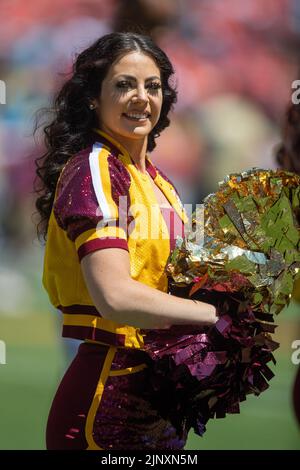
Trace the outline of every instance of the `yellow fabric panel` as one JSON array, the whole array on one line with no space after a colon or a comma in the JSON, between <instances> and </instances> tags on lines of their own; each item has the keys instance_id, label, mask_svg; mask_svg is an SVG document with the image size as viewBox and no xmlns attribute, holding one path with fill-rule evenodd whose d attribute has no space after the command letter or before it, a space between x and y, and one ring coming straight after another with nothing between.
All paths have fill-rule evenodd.
<instances>
[{"instance_id":1,"label":"yellow fabric panel","mask_svg":"<svg viewBox=\"0 0 300 470\"><path fill-rule=\"evenodd\" d=\"M43 277L42 282L49 296L50 302L56 307L60 305L66 306L74 304L94 305L85 284L75 245L67 236L67 233L59 227L52 210L49 222L46 247L45 246Z\"/></svg>"},{"instance_id":2,"label":"yellow fabric panel","mask_svg":"<svg viewBox=\"0 0 300 470\"><path fill-rule=\"evenodd\" d=\"M188 218L180 201L175 191L169 183L164 179L163 179L161 175L157 174L156 178L154 180L155 182L160 188L176 211L179 216L183 221L184 223L188 223Z\"/></svg>"},{"instance_id":3,"label":"yellow fabric panel","mask_svg":"<svg viewBox=\"0 0 300 470\"><path fill-rule=\"evenodd\" d=\"M170 241L167 227L161 212L158 207L157 202L153 188L148 176L143 178L139 171L132 162L128 155L118 156L129 172L131 177L131 183L129 192L134 220L129 226L128 231L129 235L128 240L131 274L132 278L138 281L165 292L167 291L168 283L167 277L164 271L168 257L170 253Z\"/></svg>"}]
</instances>

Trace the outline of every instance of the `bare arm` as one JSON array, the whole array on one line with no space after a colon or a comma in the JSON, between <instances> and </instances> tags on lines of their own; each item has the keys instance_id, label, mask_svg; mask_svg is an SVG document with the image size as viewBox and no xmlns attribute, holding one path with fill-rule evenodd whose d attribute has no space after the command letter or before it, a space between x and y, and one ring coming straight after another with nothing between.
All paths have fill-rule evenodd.
<instances>
[{"instance_id":1,"label":"bare arm","mask_svg":"<svg viewBox=\"0 0 300 470\"><path fill-rule=\"evenodd\" d=\"M109 248L95 251L85 256L80 263L87 287L96 307L103 317L119 323L147 329L158 328L167 328L174 324L186 324L211 325L217 321L215 306L198 301L180 298L160 291L132 279L130 275L130 265L128 251L116 248Z\"/></svg>"}]
</instances>

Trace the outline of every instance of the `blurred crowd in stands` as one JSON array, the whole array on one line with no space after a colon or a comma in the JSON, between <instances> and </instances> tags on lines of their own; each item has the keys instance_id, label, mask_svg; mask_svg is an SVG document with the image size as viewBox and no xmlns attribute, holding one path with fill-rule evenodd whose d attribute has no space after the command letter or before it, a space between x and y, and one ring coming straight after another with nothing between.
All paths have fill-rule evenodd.
<instances>
[{"instance_id":1,"label":"blurred crowd in stands","mask_svg":"<svg viewBox=\"0 0 300 470\"><path fill-rule=\"evenodd\" d=\"M13 260L22 259L27 252L34 253L41 248L36 237L33 182L35 174L34 158L42 152L42 139L34 140L33 133L36 111L50 104L55 92L70 71L75 55L100 36L111 31L132 30L151 34L170 57L176 72L174 78L178 88L178 101L171 118L172 125L163 132L151 157L156 164L174 181L185 203L198 203L207 194L217 189L217 182L227 174L251 167L275 167L274 148L280 140L280 126L292 93L291 84L298 76L298 63L300 47L300 1L294 0L54 0L0 0L0 79L6 84L6 102L0 106L0 257L4 260L0 272L6 262L13 266Z\"/></svg>"}]
</instances>

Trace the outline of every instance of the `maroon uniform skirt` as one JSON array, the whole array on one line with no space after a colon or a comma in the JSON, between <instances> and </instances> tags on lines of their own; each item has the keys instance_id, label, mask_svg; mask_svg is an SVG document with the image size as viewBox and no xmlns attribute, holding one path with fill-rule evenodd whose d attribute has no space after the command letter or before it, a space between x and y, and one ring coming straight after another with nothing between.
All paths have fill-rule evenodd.
<instances>
[{"instance_id":1,"label":"maroon uniform skirt","mask_svg":"<svg viewBox=\"0 0 300 470\"><path fill-rule=\"evenodd\" d=\"M144 351L97 344L89 342L85 342L80 345L76 356L64 376L54 398L48 419L46 437L47 449L92 450L102 449L119 450L167 449L172 450L184 448L188 434L183 425L180 436L170 422L163 419L145 396L144 392L147 388L147 356Z\"/></svg>"}]
</instances>

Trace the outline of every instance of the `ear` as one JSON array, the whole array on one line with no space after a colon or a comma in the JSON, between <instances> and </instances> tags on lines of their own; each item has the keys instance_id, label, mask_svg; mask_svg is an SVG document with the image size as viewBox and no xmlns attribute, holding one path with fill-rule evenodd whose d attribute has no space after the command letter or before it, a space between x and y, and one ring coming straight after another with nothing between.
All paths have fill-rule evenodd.
<instances>
[{"instance_id":1,"label":"ear","mask_svg":"<svg viewBox=\"0 0 300 470\"><path fill-rule=\"evenodd\" d=\"M92 110L96 109L96 107L97 109L99 105L96 99L92 99L94 100L90 100L89 103L89 108Z\"/></svg>"}]
</instances>

